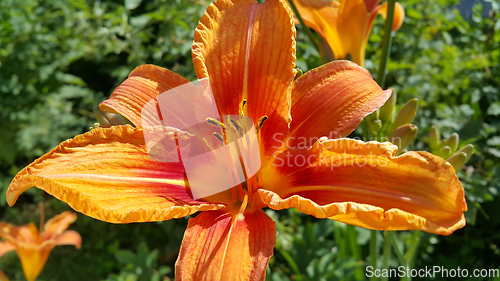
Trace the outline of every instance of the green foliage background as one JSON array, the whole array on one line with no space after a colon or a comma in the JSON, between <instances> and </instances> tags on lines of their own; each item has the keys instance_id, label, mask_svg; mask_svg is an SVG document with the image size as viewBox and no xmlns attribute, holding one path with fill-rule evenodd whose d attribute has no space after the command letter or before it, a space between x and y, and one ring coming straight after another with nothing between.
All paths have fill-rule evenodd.
<instances>
[{"instance_id":1,"label":"green foliage background","mask_svg":"<svg viewBox=\"0 0 500 281\"><path fill-rule=\"evenodd\" d=\"M68 0L64 1L2 0L0 4L0 117L2 129L0 140L0 219L15 225L39 220L38 202L44 202L47 218L70 208L36 188L28 190L11 209L6 205L4 194L14 175L23 167L64 140L86 131L94 125L93 107L110 95L135 67L144 63L151 63L166 67L190 79L195 78L190 53L194 30L209 1L204 0L129 0L121 1ZM466 191L468 203L467 226L448 237L420 233L414 268L437 265L447 268L488 269L500 266L500 101L500 14L498 2L493 1L489 17L481 17L482 7L476 4L472 19L463 19L453 7L458 1L446 0L423 1L407 0L401 2L407 14L403 27L395 34L386 85L397 89L400 105L412 98L418 98L420 108L415 123L419 128L419 136L411 149L428 150L426 139L431 125L436 125L445 137L456 131L460 134L460 146L471 143L476 147L475 154L464 171L459 173ZM188 218L164 222L122 225L107 224L79 214L77 222L70 227L82 234L83 244L80 250L69 247L56 247L38 280L173 280L173 267ZM329 220L318 220L291 210L279 212L267 211L277 221L278 241L268 271L268 280L337 280L360 279L355 270L364 269L368 261L369 230L349 227ZM318 54L298 26L298 65L304 72L321 64ZM379 61L384 21L378 17L369 41L366 66L372 73L376 73ZM19 260L13 252L0 259L0 268L13 280L24 280ZM411 249L417 238L413 232L397 232L396 246L404 253ZM393 253L390 265L397 268L404 260ZM380 246L385 238L380 231L376 236Z\"/></svg>"}]
</instances>

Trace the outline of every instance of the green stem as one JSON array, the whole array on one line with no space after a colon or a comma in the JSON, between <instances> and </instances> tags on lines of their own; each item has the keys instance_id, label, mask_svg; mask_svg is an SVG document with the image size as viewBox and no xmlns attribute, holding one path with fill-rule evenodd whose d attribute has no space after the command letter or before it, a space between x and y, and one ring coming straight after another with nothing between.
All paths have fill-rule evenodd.
<instances>
[{"instance_id":1,"label":"green stem","mask_svg":"<svg viewBox=\"0 0 500 281\"><path fill-rule=\"evenodd\" d=\"M348 245L347 241L344 238L345 236L341 227L341 223L336 221L333 221L334 225L334 240L336 243L338 248L337 257L340 260L346 257L346 249L345 245Z\"/></svg>"},{"instance_id":2,"label":"green stem","mask_svg":"<svg viewBox=\"0 0 500 281\"><path fill-rule=\"evenodd\" d=\"M391 46L392 42L392 30L394 14L395 4L396 0L388 0L388 10L385 25L384 35L382 47L382 54L377 78L378 82L383 89L385 82L386 67L389 59Z\"/></svg>"},{"instance_id":3,"label":"green stem","mask_svg":"<svg viewBox=\"0 0 500 281\"><path fill-rule=\"evenodd\" d=\"M410 247L406 253L404 257L406 261L406 267L412 269L413 269L415 265L416 255L418 251L418 247L420 243L420 231L414 231L411 239L411 243ZM407 276L406 280L412 280L411 275Z\"/></svg>"},{"instance_id":4,"label":"green stem","mask_svg":"<svg viewBox=\"0 0 500 281\"><path fill-rule=\"evenodd\" d=\"M378 249L377 244L377 231L375 230L371 230L370 249L370 264L374 270L375 269L378 268L377 265L378 252L377 249ZM371 277L370 280L376 280L378 279L375 275Z\"/></svg>"},{"instance_id":5,"label":"green stem","mask_svg":"<svg viewBox=\"0 0 500 281\"><path fill-rule=\"evenodd\" d=\"M305 23L297 9L293 2L293 0L288 0L288 1L300 23L303 28L307 34L310 40L314 45L319 53L321 54L321 50L319 45L308 26Z\"/></svg>"},{"instance_id":6,"label":"green stem","mask_svg":"<svg viewBox=\"0 0 500 281\"><path fill-rule=\"evenodd\" d=\"M357 234L355 228L351 225L347 225L347 231L353 258L357 261L361 261L362 260L361 255L361 251L360 247L357 242ZM355 267L354 274L355 280L364 280L365 276L364 275L363 269L361 267L357 267L356 269Z\"/></svg>"},{"instance_id":7,"label":"green stem","mask_svg":"<svg viewBox=\"0 0 500 281\"><path fill-rule=\"evenodd\" d=\"M371 140L367 122L366 118L362 121L361 125L362 133L364 141L366 142Z\"/></svg>"},{"instance_id":8,"label":"green stem","mask_svg":"<svg viewBox=\"0 0 500 281\"><path fill-rule=\"evenodd\" d=\"M389 262L391 255L391 248L393 232L391 231L384 231L384 237L383 258L382 263L383 261L382 268L383 269L388 269L389 267ZM381 281L387 281L388 279L388 277L383 277L382 276Z\"/></svg>"}]
</instances>

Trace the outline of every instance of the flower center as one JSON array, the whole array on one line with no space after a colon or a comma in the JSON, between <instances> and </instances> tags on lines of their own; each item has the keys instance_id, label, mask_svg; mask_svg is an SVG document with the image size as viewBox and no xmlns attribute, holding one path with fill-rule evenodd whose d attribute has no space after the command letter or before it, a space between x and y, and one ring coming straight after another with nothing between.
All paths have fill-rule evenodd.
<instances>
[{"instance_id":1,"label":"flower center","mask_svg":"<svg viewBox=\"0 0 500 281\"><path fill-rule=\"evenodd\" d=\"M224 145L232 143L237 143L234 146L237 151L237 156L227 155L227 166L231 184L231 197L234 204L239 205L240 213L244 211L249 203L253 202L253 196L258 189L262 187L262 178L260 166L260 150L258 144L258 136L264 123L269 118L263 115L254 126L252 120L244 115L244 107L246 102L245 100L240 103L240 115L225 116L225 124L215 119L210 118L206 119L208 123L221 129L223 134L213 133L213 136Z\"/></svg>"}]
</instances>

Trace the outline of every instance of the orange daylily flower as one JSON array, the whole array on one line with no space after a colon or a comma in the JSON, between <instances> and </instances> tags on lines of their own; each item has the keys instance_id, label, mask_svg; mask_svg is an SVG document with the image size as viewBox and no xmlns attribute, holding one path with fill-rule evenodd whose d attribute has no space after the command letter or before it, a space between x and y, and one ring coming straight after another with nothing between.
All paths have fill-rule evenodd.
<instances>
[{"instance_id":1,"label":"orange daylily flower","mask_svg":"<svg viewBox=\"0 0 500 281\"><path fill-rule=\"evenodd\" d=\"M362 66L364 65L366 45L372 28L375 17L379 14L386 18L387 12L387 2L380 5L381 0L339 0L335 1L315 0L292 0L306 25L318 32L327 42L331 49L336 59L343 59L350 53L353 61ZM393 29L395 31L399 29L403 23L405 15L404 9L400 4L396 2L394 14Z\"/></svg>"},{"instance_id":2,"label":"orange daylily flower","mask_svg":"<svg viewBox=\"0 0 500 281\"><path fill-rule=\"evenodd\" d=\"M135 126L116 126L109 128L98 128L62 143L18 173L8 188L7 201L12 206L23 191L35 186L66 202L77 211L98 219L114 223L158 221L183 217L201 211L199 215L190 219L181 247L175 270L176 280L264 280L266 267L276 241L276 225L261 208L267 207L277 210L292 208L319 218L329 218L368 228L391 230L416 229L447 235L466 224L462 213L467 209L462 186L453 169L445 160L425 152L411 152L395 157L397 147L389 143L365 142L344 138L356 128L364 117L383 105L390 95L390 90L383 91L362 67L347 61L336 61L312 70L295 80L295 31L292 11L284 0L266 0L262 5L253 0L217 0L208 7L195 32L193 51L195 70L199 79L208 79L220 115L239 115L241 111L259 125L262 116L269 117L258 132L261 161L261 169L242 184L213 196L195 200L190 189L182 162L155 162L148 155L141 119L141 111L144 105L170 89L188 83L186 79L164 68L152 65L139 65L100 107L128 118Z\"/></svg>"},{"instance_id":3,"label":"orange daylily flower","mask_svg":"<svg viewBox=\"0 0 500 281\"><path fill-rule=\"evenodd\" d=\"M28 281L34 281L40 274L48 258L50 253L55 246L62 245L74 245L79 249L81 245L81 237L77 232L70 230L66 230L70 224L76 221L77 215L72 212L68 211L54 217L47 221L41 232L37 228L34 223L17 227L6 223L0 222L0 237L4 239L0 244L0 257L6 253L15 250L21 261L25 276Z\"/></svg>"}]
</instances>

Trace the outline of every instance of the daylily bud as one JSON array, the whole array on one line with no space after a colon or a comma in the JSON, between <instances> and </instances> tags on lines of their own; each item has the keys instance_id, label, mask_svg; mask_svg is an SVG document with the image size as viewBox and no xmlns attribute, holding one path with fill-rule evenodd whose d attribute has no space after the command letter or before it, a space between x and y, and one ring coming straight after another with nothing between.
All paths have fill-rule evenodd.
<instances>
[{"instance_id":1,"label":"daylily bud","mask_svg":"<svg viewBox=\"0 0 500 281\"><path fill-rule=\"evenodd\" d=\"M101 128L107 128L113 126L119 125L123 125L127 124L122 117L118 114L103 111L97 106L95 107L94 108L94 112L95 116L99 123Z\"/></svg>"},{"instance_id":2,"label":"daylily bud","mask_svg":"<svg viewBox=\"0 0 500 281\"><path fill-rule=\"evenodd\" d=\"M453 166L456 172L458 172L463 166L466 162L467 156L467 154L463 152L459 152L461 153L456 153L450 157L449 157L447 161Z\"/></svg>"},{"instance_id":3,"label":"daylily bud","mask_svg":"<svg viewBox=\"0 0 500 281\"><path fill-rule=\"evenodd\" d=\"M455 154L461 153L465 153L467 155L464 165L469 159L470 161L471 156L473 155L474 147L472 144L469 144L465 146L458 150Z\"/></svg>"},{"instance_id":4,"label":"daylily bud","mask_svg":"<svg viewBox=\"0 0 500 281\"><path fill-rule=\"evenodd\" d=\"M412 143L415 138L417 134L418 130L417 126L413 124L406 124L397 128L390 136L388 140L390 142L397 146L398 146L398 152L400 153L411 143Z\"/></svg>"},{"instance_id":5,"label":"daylily bud","mask_svg":"<svg viewBox=\"0 0 500 281\"><path fill-rule=\"evenodd\" d=\"M457 133L453 133L447 140L443 141L441 145L442 147L447 146L448 146L451 148L451 152L453 153L457 150L459 142L459 136Z\"/></svg>"},{"instance_id":6,"label":"daylily bud","mask_svg":"<svg viewBox=\"0 0 500 281\"><path fill-rule=\"evenodd\" d=\"M418 107L418 100L416 99L411 99L402 107L395 119L390 131L391 133L398 128L403 125L412 123L416 115L416 114Z\"/></svg>"},{"instance_id":7,"label":"daylily bud","mask_svg":"<svg viewBox=\"0 0 500 281\"><path fill-rule=\"evenodd\" d=\"M429 134L429 143L431 151L434 152L438 149L440 141L440 133L438 129L434 126L432 126L430 131Z\"/></svg>"},{"instance_id":8,"label":"daylily bud","mask_svg":"<svg viewBox=\"0 0 500 281\"><path fill-rule=\"evenodd\" d=\"M372 121L367 120L367 122L370 132L372 136L376 136L381 129L382 128L382 124L381 120L377 119Z\"/></svg>"},{"instance_id":9,"label":"daylily bud","mask_svg":"<svg viewBox=\"0 0 500 281\"><path fill-rule=\"evenodd\" d=\"M379 113L379 119L384 123L392 123L394 110L397 99L397 94L396 92L393 88L391 96L381 108L380 106Z\"/></svg>"},{"instance_id":10,"label":"daylily bud","mask_svg":"<svg viewBox=\"0 0 500 281\"><path fill-rule=\"evenodd\" d=\"M294 80L295 80L301 76L302 74L303 76L303 72L300 68L296 68L296 74Z\"/></svg>"},{"instance_id":11,"label":"daylily bud","mask_svg":"<svg viewBox=\"0 0 500 281\"><path fill-rule=\"evenodd\" d=\"M365 118L368 122L378 120L379 118L379 111L378 109L376 110L372 113L366 116Z\"/></svg>"},{"instance_id":12,"label":"daylily bud","mask_svg":"<svg viewBox=\"0 0 500 281\"><path fill-rule=\"evenodd\" d=\"M452 151L450 147L449 146L445 146L441 148L438 153L438 156L442 157L443 159L447 159L452 155Z\"/></svg>"}]
</instances>

